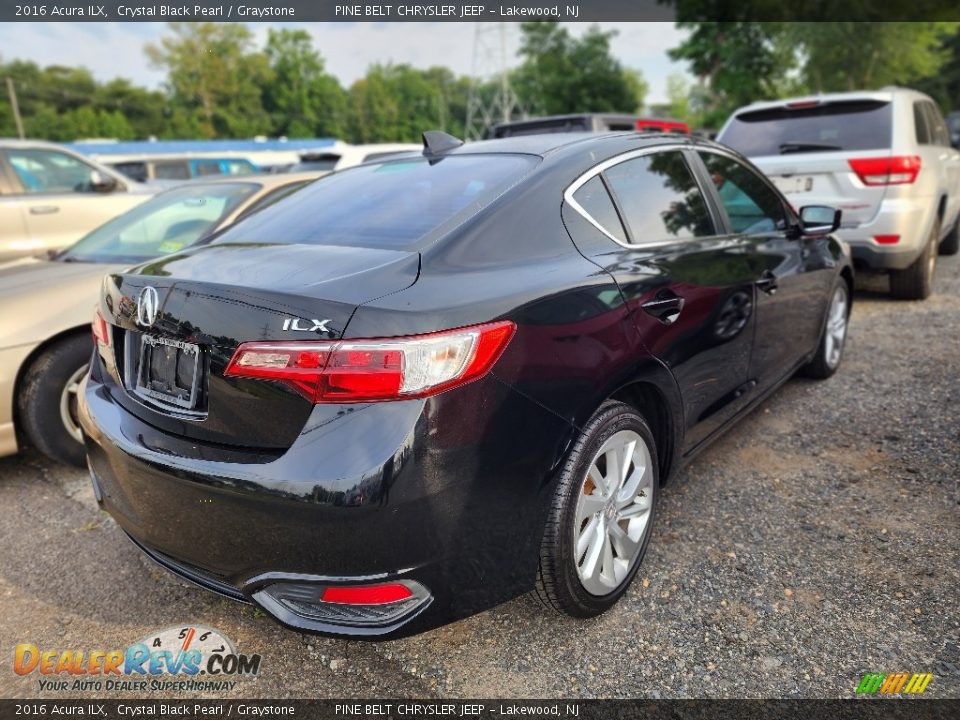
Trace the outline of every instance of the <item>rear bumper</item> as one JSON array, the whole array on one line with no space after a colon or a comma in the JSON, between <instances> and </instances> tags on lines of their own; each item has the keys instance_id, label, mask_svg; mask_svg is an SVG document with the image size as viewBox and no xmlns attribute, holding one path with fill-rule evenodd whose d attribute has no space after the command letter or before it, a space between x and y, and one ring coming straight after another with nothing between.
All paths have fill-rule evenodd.
<instances>
[{"instance_id":1,"label":"rear bumper","mask_svg":"<svg viewBox=\"0 0 960 720\"><path fill-rule=\"evenodd\" d=\"M919 257L927 240L937 207L934 198L886 198L883 202L880 211L871 221L853 228L842 228L836 234L849 244L854 261L859 268L880 271L905 269ZM898 242L891 244L877 243L875 236L894 235L899 236Z\"/></svg>"},{"instance_id":2,"label":"rear bumper","mask_svg":"<svg viewBox=\"0 0 960 720\"><path fill-rule=\"evenodd\" d=\"M237 462L237 450L229 450L230 463L216 459L221 450L191 443L179 454L171 441L117 405L102 384L90 377L83 392L80 412L97 499L141 549L166 568L219 594L259 605L281 623L305 631L336 635L394 637L415 633L488 608L529 590L534 581L550 468L545 459L561 455L571 432L567 424L490 377L430 400L347 406L317 406L302 434L285 454L267 463L251 454L251 462ZM426 596L407 613L382 624L335 622L302 616L277 603L268 591L280 582L309 586L349 585L395 581L426 589Z\"/></svg>"}]
</instances>

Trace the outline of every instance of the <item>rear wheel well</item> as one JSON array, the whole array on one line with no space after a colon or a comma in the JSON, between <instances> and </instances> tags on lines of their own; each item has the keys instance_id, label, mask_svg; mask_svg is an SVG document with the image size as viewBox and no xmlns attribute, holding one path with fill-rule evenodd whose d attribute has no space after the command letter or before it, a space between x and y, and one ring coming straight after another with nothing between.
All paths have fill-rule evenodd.
<instances>
[{"instance_id":1,"label":"rear wheel well","mask_svg":"<svg viewBox=\"0 0 960 720\"><path fill-rule=\"evenodd\" d=\"M24 378L29 369L43 353L55 344L69 338L73 338L85 334L89 336L91 331L88 326L79 326L61 332L45 340L30 352L18 368L14 387L12 407L14 426L17 437L18 445L22 447L28 442L21 429L22 425L19 415L19 401ZM91 338L91 354L93 350L93 344Z\"/></svg>"},{"instance_id":2,"label":"rear wheel well","mask_svg":"<svg viewBox=\"0 0 960 720\"><path fill-rule=\"evenodd\" d=\"M854 288L854 279L853 272L850 267L844 267L841 271L841 276L847 284L848 296L848 308L852 309L852 304ZM850 311L848 310L848 315Z\"/></svg>"},{"instance_id":3,"label":"rear wheel well","mask_svg":"<svg viewBox=\"0 0 960 720\"><path fill-rule=\"evenodd\" d=\"M946 206L946 196L942 196L939 201L937 212L939 218L942 224L944 218Z\"/></svg>"},{"instance_id":4,"label":"rear wheel well","mask_svg":"<svg viewBox=\"0 0 960 720\"><path fill-rule=\"evenodd\" d=\"M666 482L671 468L674 448L674 429L673 420L665 395L654 385L647 382L639 382L620 388L610 399L622 402L632 407L642 415L649 425L654 437L657 453L661 484Z\"/></svg>"}]
</instances>

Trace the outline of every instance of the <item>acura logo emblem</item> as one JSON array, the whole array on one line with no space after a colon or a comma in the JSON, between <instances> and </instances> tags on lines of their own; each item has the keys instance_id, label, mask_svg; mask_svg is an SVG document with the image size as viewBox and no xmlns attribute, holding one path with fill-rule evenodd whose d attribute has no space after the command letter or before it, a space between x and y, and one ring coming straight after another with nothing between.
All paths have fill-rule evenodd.
<instances>
[{"instance_id":1,"label":"acura logo emblem","mask_svg":"<svg viewBox=\"0 0 960 720\"><path fill-rule=\"evenodd\" d=\"M139 325L146 327L152 326L156 322L159 306L159 299L158 294L155 288L151 286L146 286L140 291L137 301L137 321Z\"/></svg>"}]
</instances>

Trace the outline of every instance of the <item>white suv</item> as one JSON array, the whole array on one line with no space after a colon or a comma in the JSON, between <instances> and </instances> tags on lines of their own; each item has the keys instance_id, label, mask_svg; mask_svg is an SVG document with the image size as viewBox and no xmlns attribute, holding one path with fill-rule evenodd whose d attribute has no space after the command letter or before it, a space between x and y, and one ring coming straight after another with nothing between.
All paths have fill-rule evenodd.
<instances>
[{"instance_id":1,"label":"white suv","mask_svg":"<svg viewBox=\"0 0 960 720\"><path fill-rule=\"evenodd\" d=\"M716 138L746 155L765 172L796 206L827 205L842 209L842 225L837 234L850 245L855 263L860 269L889 272L891 293L898 298L923 299L930 295L937 254L955 254L958 250L958 215L960 211L960 154L951 147L948 127L934 102L923 93L901 88L885 88L879 91L829 94L755 103L735 111Z\"/></svg>"}]
</instances>

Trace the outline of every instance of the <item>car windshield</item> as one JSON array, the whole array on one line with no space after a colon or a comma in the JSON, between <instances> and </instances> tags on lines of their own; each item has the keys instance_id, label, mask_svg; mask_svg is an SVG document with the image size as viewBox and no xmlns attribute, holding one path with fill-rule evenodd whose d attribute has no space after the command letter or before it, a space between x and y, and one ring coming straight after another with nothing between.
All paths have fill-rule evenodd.
<instances>
[{"instance_id":1,"label":"car windshield","mask_svg":"<svg viewBox=\"0 0 960 720\"><path fill-rule=\"evenodd\" d=\"M143 203L94 230L65 251L57 258L62 261L136 263L177 251L196 242L216 227L218 223L261 187L255 183L238 182L184 186L162 193Z\"/></svg>"},{"instance_id":2,"label":"car windshield","mask_svg":"<svg viewBox=\"0 0 960 720\"><path fill-rule=\"evenodd\" d=\"M214 243L276 243L340 245L400 249L408 249L428 236L436 236L483 208L526 174L539 160L531 155L468 155L449 156L441 159L413 158L361 166L329 175L299 192L220 234Z\"/></svg>"},{"instance_id":3,"label":"car windshield","mask_svg":"<svg viewBox=\"0 0 960 720\"><path fill-rule=\"evenodd\" d=\"M891 107L889 102L872 100L834 102L806 107L780 107L744 112L734 118L717 140L750 157L769 156L796 153L869 150L890 148L892 140Z\"/></svg>"}]
</instances>

